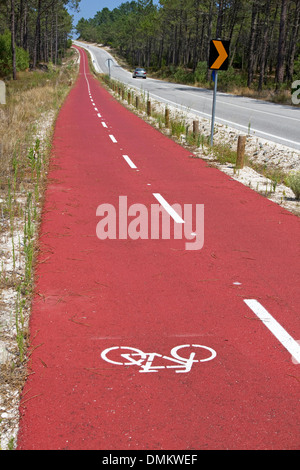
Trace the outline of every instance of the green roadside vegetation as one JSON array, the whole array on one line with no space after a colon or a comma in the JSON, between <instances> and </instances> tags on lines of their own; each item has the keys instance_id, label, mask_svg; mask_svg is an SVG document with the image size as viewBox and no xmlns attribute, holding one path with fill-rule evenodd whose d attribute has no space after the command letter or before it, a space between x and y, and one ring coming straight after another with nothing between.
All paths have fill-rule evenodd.
<instances>
[{"instance_id":1,"label":"green roadside vegetation","mask_svg":"<svg viewBox=\"0 0 300 470\"><path fill-rule=\"evenodd\" d=\"M10 407L9 400L21 391L28 373L27 369L29 333L28 329L32 297L34 286L34 273L36 257L40 249L37 243L42 205L46 185L49 160L51 153L51 143L56 117L78 74L78 56L74 49L68 49L60 65L49 65L45 70L25 71L18 72L18 80L10 80L6 82L6 105L0 105L0 211L1 215L0 226L0 235L2 240L0 258L0 300L3 318L0 330L0 342L7 345L9 352L9 359L0 365L0 396L2 403ZM6 432L10 422L0 419L0 434ZM8 445L8 450L14 448L14 437Z\"/></svg>"},{"instance_id":2,"label":"green roadside vegetation","mask_svg":"<svg viewBox=\"0 0 300 470\"><path fill-rule=\"evenodd\" d=\"M218 83L219 90L245 96L249 96L292 105L291 92L293 82L300 78L300 0L237 0L228 1L202 0L139 0L124 2L118 7L111 10L104 8L92 18L80 20L76 27L80 39L108 46L132 68L139 66L145 66L151 76L179 83L212 88L211 74L207 67L210 40L217 38L230 40L229 70L219 72Z\"/></svg>"}]
</instances>

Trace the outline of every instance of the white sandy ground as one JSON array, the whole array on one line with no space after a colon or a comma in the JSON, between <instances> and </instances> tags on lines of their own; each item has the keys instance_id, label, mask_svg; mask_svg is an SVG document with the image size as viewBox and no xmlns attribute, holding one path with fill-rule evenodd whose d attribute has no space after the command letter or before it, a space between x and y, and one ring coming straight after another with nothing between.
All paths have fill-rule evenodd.
<instances>
[{"instance_id":1,"label":"white sandy ground","mask_svg":"<svg viewBox=\"0 0 300 470\"><path fill-rule=\"evenodd\" d=\"M216 123L214 131L214 144L227 144L236 152L238 139L239 135L246 135L246 147L245 152L251 163L262 165L267 169L280 170L287 174L291 174L300 172L300 152L294 149L262 139L253 135L247 135L225 125ZM216 157L208 149L200 146L197 150L193 149L193 154L198 157L210 163L236 180L267 197L274 202L295 214L300 215L300 201L297 201L293 192L290 188L282 184L278 184L274 189L274 183L270 180L250 167L245 165L243 169L236 170L234 165L230 163L221 164L216 161ZM192 131L193 127L193 121L199 121L199 134L209 138L211 131L211 123L208 119L202 118L186 110L173 107L168 105L170 113L170 119L175 118L180 121ZM152 108L156 112L164 114L165 110L165 105L152 99L150 94L150 99L152 103ZM185 146L186 138L185 133L180 136L181 143Z\"/></svg>"},{"instance_id":2,"label":"white sandy ground","mask_svg":"<svg viewBox=\"0 0 300 470\"><path fill-rule=\"evenodd\" d=\"M198 148L193 154L215 165L222 171L249 187L264 194L270 199L290 211L300 214L300 203L296 201L293 192L288 188L282 185L278 185L275 191L271 192L272 182L248 167L236 172L232 164L219 165L215 162L215 158L206 149ZM255 162L282 169L287 173L300 171L300 153L292 149L263 140L254 136L247 136L246 152ZM24 233L23 219L15 221L16 225L14 232L14 243L15 255L13 260L12 240L8 222L3 215L3 205L4 201L0 199L0 211L1 241L0 249L1 275L9 278L14 275L20 277L24 275L23 239ZM16 322L15 318L17 295L13 287L0 291L0 364L12 364L17 360L18 351L16 344ZM19 413L20 393L10 384L0 380L0 449L5 450L16 447L16 443L19 423ZM239 132L227 126L216 124L214 142L229 142L233 149L236 149ZM51 112L44 116L38 124L38 130L34 139L39 138L42 146L46 141L53 126L55 113ZM175 115L185 121L186 125L192 126L193 120L200 119L187 110L169 107L171 117ZM210 135L210 123L206 118L200 121L200 132L208 136ZM156 110L164 113L165 105L153 101ZM27 194L19 194L19 203L24 207ZM28 325L29 308L26 315L25 326ZM185 136L181 135L181 140L184 145ZM157 125L153 119L151 125Z\"/></svg>"}]
</instances>

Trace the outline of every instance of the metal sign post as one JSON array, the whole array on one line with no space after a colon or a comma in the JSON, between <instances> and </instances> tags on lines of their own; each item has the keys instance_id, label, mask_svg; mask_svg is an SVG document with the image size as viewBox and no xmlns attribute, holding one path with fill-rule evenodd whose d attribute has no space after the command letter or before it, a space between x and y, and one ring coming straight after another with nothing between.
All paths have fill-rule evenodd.
<instances>
[{"instance_id":1,"label":"metal sign post","mask_svg":"<svg viewBox=\"0 0 300 470\"><path fill-rule=\"evenodd\" d=\"M216 105L217 88L218 76L218 70L228 70L228 64L229 50L230 42L217 39L211 41L210 46L210 51L208 65L209 69L213 70L214 76L214 88L213 103L212 112L211 135L211 146L213 146L214 126L215 121Z\"/></svg>"},{"instance_id":2,"label":"metal sign post","mask_svg":"<svg viewBox=\"0 0 300 470\"><path fill-rule=\"evenodd\" d=\"M218 71L214 71L214 89L213 102L212 113L211 132L211 146L213 146L214 129L215 117L216 105L217 87L218 75Z\"/></svg>"},{"instance_id":3,"label":"metal sign post","mask_svg":"<svg viewBox=\"0 0 300 470\"><path fill-rule=\"evenodd\" d=\"M110 63L114 61L111 59L107 59L109 71L109 78L111 78L111 70Z\"/></svg>"}]
</instances>

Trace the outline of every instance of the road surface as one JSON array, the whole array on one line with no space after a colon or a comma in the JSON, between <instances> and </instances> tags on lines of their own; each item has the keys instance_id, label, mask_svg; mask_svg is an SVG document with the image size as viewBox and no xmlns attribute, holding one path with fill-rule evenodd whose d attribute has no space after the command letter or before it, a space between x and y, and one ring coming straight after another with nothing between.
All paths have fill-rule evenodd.
<instances>
[{"instance_id":1,"label":"road surface","mask_svg":"<svg viewBox=\"0 0 300 470\"><path fill-rule=\"evenodd\" d=\"M80 49L81 60L79 77L58 116L53 141L53 150L40 233L35 292L30 323L31 347L29 361L29 373L20 406L21 414L18 449L133 450L299 449L300 326L299 313L299 218L198 159L120 105L89 72L85 53ZM170 221L171 235L162 232L163 221L157 236L154 214L158 207ZM186 236L178 236L182 227Z\"/></svg>"},{"instance_id":2,"label":"road surface","mask_svg":"<svg viewBox=\"0 0 300 470\"><path fill-rule=\"evenodd\" d=\"M245 133L249 133L270 141L279 143L288 147L300 150L300 108L296 107L276 104L259 100L222 93L218 92L216 115L216 121L237 129ZM199 88L152 79L132 79L132 73L125 70L117 64L115 59L106 51L102 48L74 41L74 43L86 48L92 55L96 69L100 72L108 74L108 59L111 58L111 77L134 87L141 88L149 93L153 98L194 112L200 116L211 119L212 113L212 104L213 92L207 89Z\"/></svg>"}]
</instances>

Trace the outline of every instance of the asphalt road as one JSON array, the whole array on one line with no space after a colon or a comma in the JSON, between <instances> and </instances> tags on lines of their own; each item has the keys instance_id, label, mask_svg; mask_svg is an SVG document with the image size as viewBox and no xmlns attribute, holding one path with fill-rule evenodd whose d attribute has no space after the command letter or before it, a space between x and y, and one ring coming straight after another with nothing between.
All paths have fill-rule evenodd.
<instances>
[{"instance_id":1,"label":"asphalt road","mask_svg":"<svg viewBox=\"0 0 300 470\"><path fill-rule=\"evenodd\" d=\"M271 103L249 98L236 96L224 93L218 92L217 100L216 121L244 132L250 133L267 140L279 143L288 147L300 150L300 109L292 106L287 106ZM171 83L150 78L144 79L133 79L131 73L123 69L108 52L101 48L76 41L74 43L89 50L92 54L94 65L97 71L101 73L108 73L108 58L112 59L111 66L111 76L116 79L133 87L141 88L149 93L154 98L160 101L172 104L181 108L185 108L201 116L211 119L213 91L206 89Z\"/></svg>"}]
</instances>

